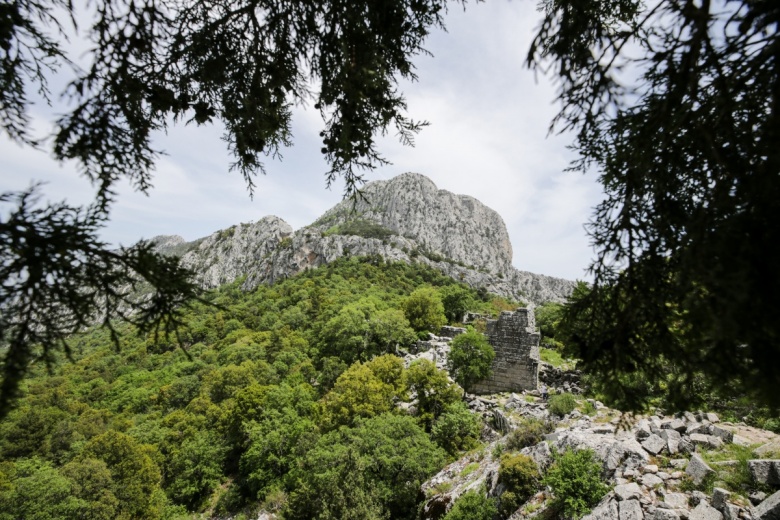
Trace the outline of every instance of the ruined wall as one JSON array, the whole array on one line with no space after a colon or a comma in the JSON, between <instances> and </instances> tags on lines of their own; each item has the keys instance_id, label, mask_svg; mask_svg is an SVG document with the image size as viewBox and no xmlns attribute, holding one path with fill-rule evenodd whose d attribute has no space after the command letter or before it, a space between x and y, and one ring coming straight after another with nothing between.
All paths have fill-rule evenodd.
<instances>
[{"instance_id":1,"label":"ruined wall","mask_svg":"<svg viewBox=\"0 0 780 520\"><path fill-rule=\"evenodd\" d=\"M519 308L515 311L503 311L497 320L488 320L487 325L487 336L496 353L493 365L493 375L489 378L478 382L472 390L476 393L492 393L510 391L518 391L536 389L538 378L540 333L536 332L534 313L533 309Z\"/></svg>"}]
</instances>

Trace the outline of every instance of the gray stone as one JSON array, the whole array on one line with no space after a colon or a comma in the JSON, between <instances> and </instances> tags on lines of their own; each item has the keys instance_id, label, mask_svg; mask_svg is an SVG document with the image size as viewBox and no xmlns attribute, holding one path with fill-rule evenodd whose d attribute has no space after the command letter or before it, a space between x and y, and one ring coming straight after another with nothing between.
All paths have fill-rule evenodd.
<instances>
[{"instance_id":1,"label":"gray stone","mask_svg":"<svg viewBox=\"0 0 780 520\"><path fill-rule=\"evenodd\" d=\"M711 429L711 435L713 435L720 438L723 442L728 443L732 443L734 435L733 432L722 427L713 425Z\"/></svg>"},{"instance_id":2,"label":"gray stone","mask_svg":"<svg viewBox=\"0 0 780 520\"><path fill-rule=\"evenodd\" d=\"M688 424L686 428L686 433L690 435L691 434L702 434L709 435L711 432L711 427L709 424L697 423Z\"/></svg>"},{"instance_id":3,"label":"gray stone","mask_svg":"<svg viewBox=\"0 0 780 520\"><path fill-rule=\"evenodd\" d=\"M705 447L709 447L709 437L707 434L697 433L692 433L689 437L691 442L695 445L701 445Z\"/></svg>"},{"instance_id":4,"label":"gray stone","mask_svg":"<svg viewBox=\"0 0 780 520\"><path fill-rule=\"evenodd\" d=\"M636 427L636 431L635 435L637 440L642 441L651 435L652 432L649 421L646 419L642 419L637 423Z\"/></svg>"},{"instance_id":5,"label":"gray stone","mask_svg":"<svg viewBox=\"0 0 780 520\"><path fill-rule=\"evenodd\" d=\"M717 436L713 435L707 435L708 442L709 444L709 448L715 450L722 448L724 445L723 439Z\"/></svg>"},{"instance_id":6,"label":"gray stone","mask_svg":"<svg viewBox=\"0 0 780 520\"><path fill-rule=\"evenodd\" d=\"M671 509L657 508L654 512L653 516L653 520L680 520L680 515L676 511Z\"/></svg>"},{"instance_id":7,"label":"gray stone","mask_svg":"<svg viewBox=\"0 0 780 520\"><path fill-rule=\"evenodd\" d=\"M619 514L619 520L642 520L646 517L638 500L627 500L621 502L618 504Z\"/></svg>"},{"instance_id":8,"label":"gray stone","mask_svg":"<svg viewBox=\"0 0 780 520\"><path fill-rule=\"evenodd\" d=\"M679 452L687 455L692 454L695 450L695 446L689 439L685 437L681 437L679 444Z\"/></svg>"},{"instance_id":9,"label":"gray stone","mask_svg":"<svg viewBox=\"0 0 780 520\"><path fill-rule=\"evenodd\" d=\"M724 517L724 520L738 520L740 511L739 507L733 504L725 504L724 509L723 507L722 513Z\"/></svg>"},{"instance_id":10,"label":"gray stone","mask_svg":"<svg viewBox=\"0 0 780 520\"><path fill-rule=\"evenodd\" d=\"M689 520L722 520L723 516L721 512L702 501L693 509L689 515Z\"/></svg>"},{"instance_id":11,"label":"gray stone","mask_svg":"<svg viewBox=\"0 0 780 520\"><path fill-rule=\"evenodd\" d=\"M550 447L546 442L543 441L532 447L528 447L521 450L522 453L531 457L536 464L541 474L543 475L552 462L552 453Z\"/></svg>"},{"instance_id":12,"label":"gray stone","mask_svg":"<svg viewBox=\"0 0 780 520\"><path fill-rule=\"evenodd\" d=\"M666 441L669 454L673 455L679 452L679 446L681 438L681 434L675 430L671 429L662 430L659 436Z\"/></svg>"},{"instance_id":13,"label":"gray stone","mask_svg":"<svg viewBox=\"0 0 780 520\"><path fill-rule=\"evenodd\" d=\"M712 507L722 512L723 512L726 507L727 503L730 498L731 494L730 492L722 488L714 487L713 492L711 503Z\"/></svg>"},{"instance_id":14,"label":"gray stone","mask_svg":"<svg viewBox=\"0 0 780 520\"><path fill-rule=\"evenodd\" d=\"M700 491L696 490L691 493L690 502L693 506L698 506L701 502L707 503L707 495Z\"/></svg>"},{"instance_id":15,"label":"gray stone","mask_svg":"<svg viewBox=\"0 0 780 520\"><path fill-rule=\"evenodd\" d=\"M686 424L684 420L678 418L669 421L663 424L662 423L662 428L675 430L679 432L683 432L686 428Z\"/></svg>"},{"instance_id":16,"label":"gray stone","mask_svg":"<svg viewBox=\"0 0 780 520\"><path fill-rule=\"evenodd\" d=\"M707 413L703 415L705 416L705 418L712 423L716 423L720 422L719 416L714 413Z\"/></svg>"},{"instance_id":17,"label":"gray stone","mask_svg":"<svg viewBox=\"0 0 780 520\"><path fill-rule=\"evenodd\" d=\"M688 496L684 493L671 492L673 493L666 493L664 496L664 503L668 504L671 508L676 509L688 509Z\"/></svg>"},{"instance_id":18,"label":"gray stone","mask_svg":"<svg viewBox=\"0 0 780 520\"><path fill-rule=\"evenodd\" d=\"M647 473L641 477L641 481L642 485L648 488L654 488L663 484L664 481L656 475L651 473Z\"/></svg>"},{"instance_id":19,"label":"gray stone","mask_svg":"<svg viewBox=\"0 0 780 520\"><path fill-rule=\"evenodd\" d=\"M620 501L638 499L642 496L641 490L638 484L632 482L627 484L619 485L614 488L615 497Z\"/></svg>"},{"instance_id":20,"label":"gray stone","mask_svg":"<svg viewBox=\"0 0 780 520\"><path fill-rule=\"evenodd\" d=\"M641 443L642 447L648 452L654 455L656 455L662 451L666 446L667 442L656 434L652 434Z\"/></svg>"},{"instance_id":21,"label":"gray stone","mask_svg":"<svg viewBox=\"0 0 780 520\"><path fill-rule=\"evenodd\" d=\"M642 469L643 473L650 473L657 474L659 469L657 465L653 464L645 465Z\"/></svg>"},{"instance_id":22,"label":"gray stone","mask_svg":"<svg viewBox=\"0 0 780 520\"><path fill-rule=\"evenodd\" d=\"M760 459L762 460L752 460L748 461L748 467L752 477L756 483L770 485L780 485L780 460Z\"/></svg>"},{"instance_id":23,"label":"gray stone","mask_svg":"<svg viewBox=\"0 0 780 520\"><path fill-rule=\"evenodd\" d=\"M749 499L752 505L754 505L754 506L759 504L766 499L767 495L765 492L759 491L755 491L757 492L752 493L749 495Z\"/></svg>"},{"instance_id":24,"label":"gray stone","mask_svg":"<svg viewBox=\"0 0 780 520\"><path fill-rule=\"evenodd\" d=\"M706 478L715 473L698 454L694 454L691 458L686 469L686 472L691 478L696 485L701 484Z\"/></svg>"},{"instance_id":25,"label":"gray stone","mask_svg":"<svg viewBox=\"0 0 780 520\"><path fill-rule=\"evenodd\" d=\"M758 506L753 509L752 514L754 520L780 520L780 491L777 491L759 504Z\"/></svg>"},{"instance_id":26,"label":"gray stone","mask_svg":"<svg viewBox=\"0 0 780 520\"><path fill-rule=\"evenodd\" d=\"M620 520L617 502L616 502L610 498L607 498L597 505L591 512L591 513L583 517L582 520Z\"/></svg>"}]
</instances>

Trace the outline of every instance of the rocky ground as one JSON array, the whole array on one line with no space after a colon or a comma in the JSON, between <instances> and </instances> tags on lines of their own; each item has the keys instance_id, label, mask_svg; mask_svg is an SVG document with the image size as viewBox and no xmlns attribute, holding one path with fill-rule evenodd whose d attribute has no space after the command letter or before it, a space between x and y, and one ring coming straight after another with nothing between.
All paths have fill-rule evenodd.
<instances>
[{"instance_id":1,"label":"rocky ground","mask_svg":"<svg viewBox=\"0 0 780 520\"><path fill-rule=\"evenodd\" d=\"M780 436L741 424L723 423L712 413L687 413L672 417L654 416L628 418L596 401L581 400L590 403L591 416L576 410L560 420L554 433L547 435L546 440L520 451L532 457L542 473L552 463L552 450L591 448L602 462L602 476L613 488L585 519L590 520L678 520L761 520L780 519L780 455ZM499 497L504 490L498 479L499 457L507 438L503 433L516 427L523 417L550 418L546 403L534 392L519 394L471 397L469 406L493 426L485 436L486 446L449 465L422 486L422 491L428 498L424 508L424 519L441 518L462 493L483 488L489 496ZM747 461L748 468L756 490L747 497L728 491L720 480L742 462L729 459L739 445L749 446L756 455L765 458ZM544 517L550 498L546 489L541 491L509 517L513 519Z\"/></svg>"},{"instance_id":2,"label":"rocky ground","mask_svg":"<svg viewBox=\"0 0 780 520\"><path fill-rule=\"evenodd\" d=\"M422 513L425 519L440 519L461 495L471 490L483 489L489 496L500 497L504 489L498 478L499 458L505 448L508 433L517 428L525 417L557 421L557 428L542 442L519 451L533 458L542 474L551 463L553 450L592 449L602 462L602 476L613 488L585 520L780 520L780 435L746 425L722 422L716 414L699 412L665 416L628 417L593 400L579 398L580 407L562 418L552 416L537 390L530 392L467 397L471 410L481 415L486 426L483 432L483 448L473 451L446 467L421 487L427 499ZM450 336L456 335L459 329L444 327L441 337L433 336L427 341L418 342L416 350L405 355L408 364L419 358L431 359L442 369L446 368ZM553 393L582 393L577 371L562 371L542 362L540 378ZM542 490L510 516L512 520L544 516L551 499L547 490ZM745 469L746 463L753 492L745 496L726 489L735 472ZM755 458L744 461L746 453Z\"/></svg>"}]
</instances>

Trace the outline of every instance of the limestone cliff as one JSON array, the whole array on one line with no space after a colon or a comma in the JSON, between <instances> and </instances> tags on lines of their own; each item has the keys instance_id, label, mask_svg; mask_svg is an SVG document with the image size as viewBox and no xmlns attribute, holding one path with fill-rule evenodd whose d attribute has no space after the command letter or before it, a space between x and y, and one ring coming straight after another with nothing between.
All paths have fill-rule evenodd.
<instances>
[{"instance_id":1,"label":"limestone cliff","mask_svg":"<svg viewBox=\"0 0 780 520\"><path fill-rule=\"evenodd\" d=\"M256 222L237 225L192 242L186 242L178 236L163 236L153 239L159 251L181 257L184 264L195 271L199 282L208 289L245 277L244 288L250 289L332 261L342 256L379 255L389 260L424 263L439 269L449 276L475 287L484 287L490 292L528 302L561 301L570 293L574 285L571 281L520 271L512 267L512 249L504 222L498 214L474 198L438 189L430 179L418 174L407 173L387 181L368 183L363 190L363 197L354 203L348 200L337 205L312 224L294 232L288 224L278 217L268 216Z\"/></svg>"}]
</instances>

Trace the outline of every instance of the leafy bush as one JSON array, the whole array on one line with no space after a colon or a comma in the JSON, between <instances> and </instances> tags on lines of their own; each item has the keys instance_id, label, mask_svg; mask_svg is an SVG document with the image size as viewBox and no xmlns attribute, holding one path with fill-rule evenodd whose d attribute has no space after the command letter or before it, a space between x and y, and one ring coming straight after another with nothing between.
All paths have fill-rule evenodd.
<instances>
[{"instance_id":1,"label":"leafy bush","mask_svg":"<svg viewBox=\"0 0 780 520\"><path fill-rule=\"evenodd\" d=\"M553 506L566 518L578 518L589 512L592 507L597 504L610 488L601 479L601 463L596 457L592 450L567 450L562 453L554 453L554 462L543 479L542 484L550 487L554 495Z\"/></svg>"},{"instance_id":2,"label":"leafy bush","mask_svg":"<svg viewBox=\"0 0 780 520\"><path fill-rule=\"evenodd\" d=\"M780 433L780 418L769 418L764 422L763 427L764 429L769 430L776 433Z\"/></svg>"},{"instance_id":3,"label":"leafy bush","mask_svg":"<svg viewBox=\"0 0 780 520\"><path fill-rule=\"evenodd\" d=\"M497 513L497 508L494 500L488 499L483 491L469 491L460 497L455 503L449 513L445 516L443 520L491 520Z\"/></svg>"},{"instance_id":4,"label":"leafy bush","mask_svg":"<svg viewBox=\"0 0 780 520\"><path fill-rule=\"evenodd\" d=\"M555 422L547 420L543 420L533 417L526 417L521 420L517 428L510 433L507 438L506 447L509 450L518 451L526 447L536 445L544 439L544 435L551 433L555 430Z\"/></svg>"},{"instance_id":5,"label":"leafy bush","mask_svg":"<svg viewBox=\"0 0 780 520\"><path fill-rule=\"evenodd\" d=\"M405 316L415 331L422 332L427 331L438 333L442 326L446 324L446 318L443 304L438 291L432 287L420 287L412 292L408 298L404 301L403 306Z\"/></svg>"},{"instance_id":6,"label":"leafy bush","mask_svg":"<svg viewBox=\"0 0 780 520\"><path fill-rule=\"evenodd\" d=\"M331 234L359 236L365 238L385 239L395 234L392 230L370 221L361 219L350 221L333 227L326 231L326 235Z\"/></svg>"},{"instance_id":7,"label":"leafy bush","mask_svg":"<svg viewBox=\"0 0 780 520\"><path fill-rule=\"evenodd\" d=\"M468 410L467 406L462 402L456 402L449 405L433 425L431 432L431 438L451 455L456 455L459 451L469 449L475 446L479 438L481 427L479 418Z\"/></svg>"},{"instance_id":8,"label":"leafy bush","mask_svg":"<svg viewBox=\"0 0 780 520\"><path fill-rule=\"evenodd\" d=\"M452 340L448 361L450 373L455 380L468 391L474 383L489 376L492 372L492 363L495 357L495 352L484 335L469 327L467 332L459 335Z\"/></svg>"},{"instance_id":9,"label":"leafy bush","mask_svg":"<svg viewBox=\"0 0 780 520\"><path fill-rule=\"evenodd\" d=\"M575 397L569 393L558 394L553 395L549 398L548 409L550 413L562 417L571 412L576 408L577 404Z\"/></svg>"},{"instance_id":10,"label":"leafy bush","mask_svg":"<svg viewBox=\"0 0 780 520\"><path fill-rule=\"evenodd\" d=\"M521 454L513 454L505 453L501 456L499 470L499 481L506 485L507 491L501 497L501 512L508 516L512 513L523 503L533 496L539 487L540 475L536 464L531 457Z\"/></svg>"}]
</instances>

